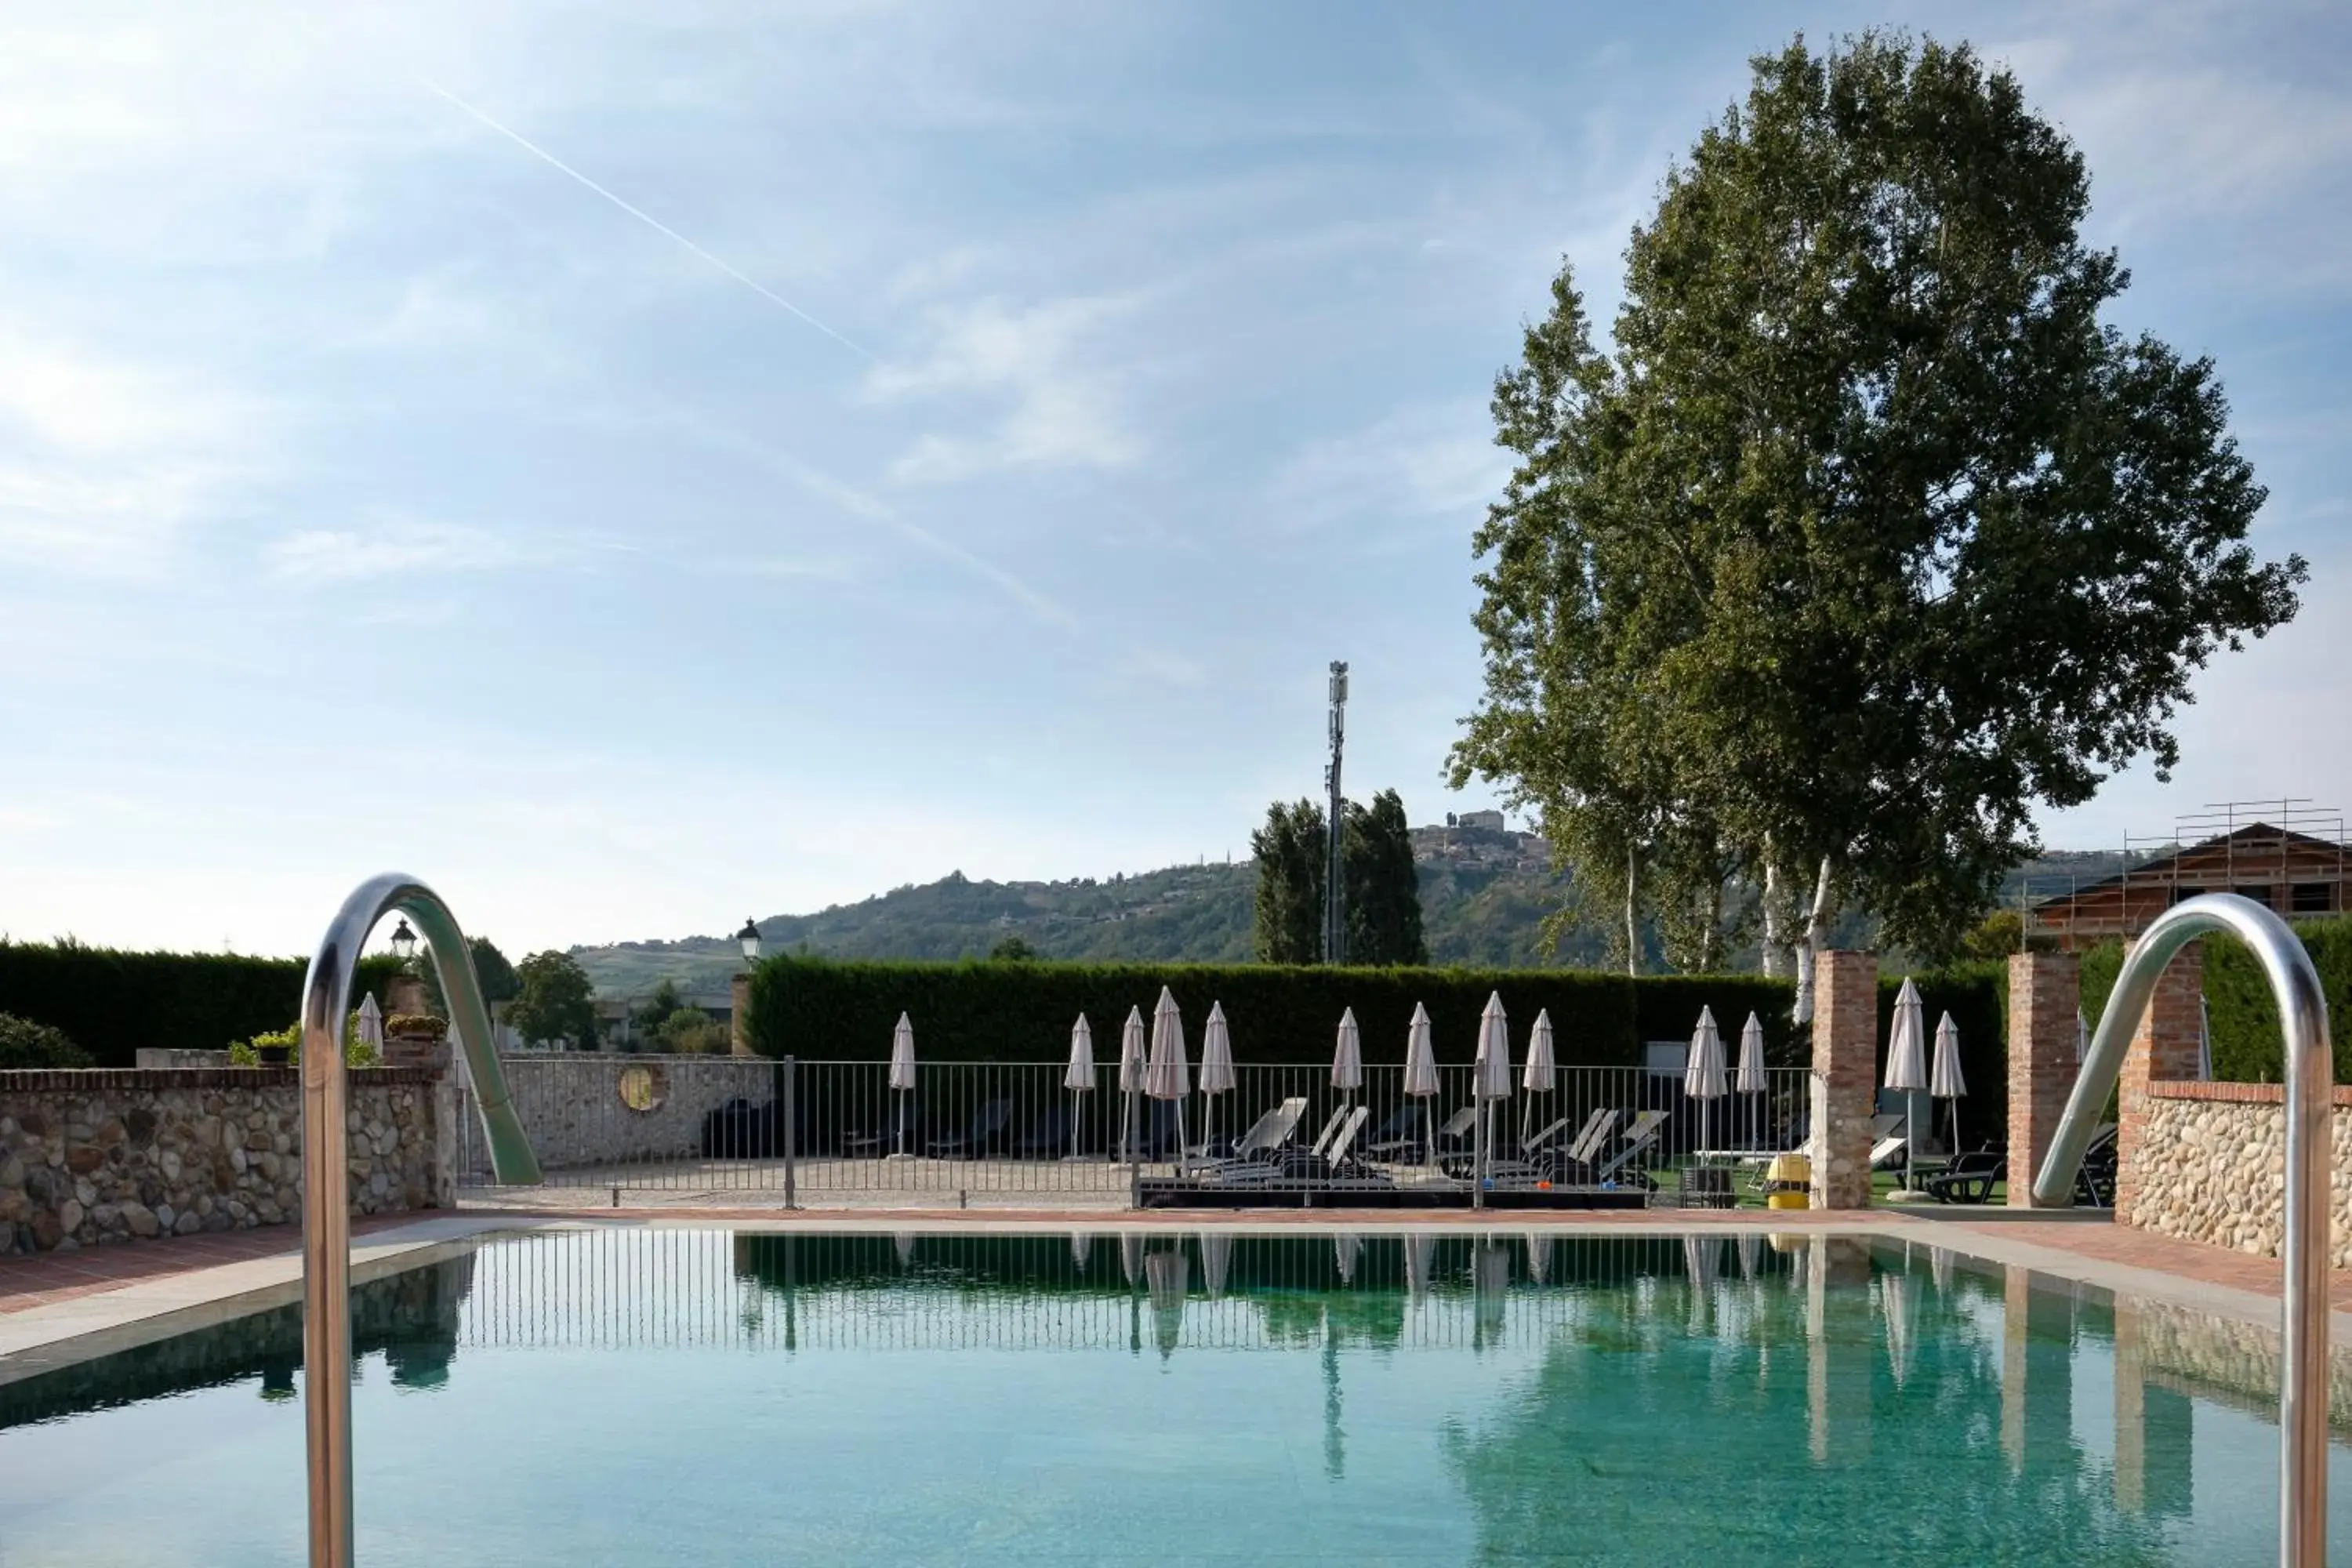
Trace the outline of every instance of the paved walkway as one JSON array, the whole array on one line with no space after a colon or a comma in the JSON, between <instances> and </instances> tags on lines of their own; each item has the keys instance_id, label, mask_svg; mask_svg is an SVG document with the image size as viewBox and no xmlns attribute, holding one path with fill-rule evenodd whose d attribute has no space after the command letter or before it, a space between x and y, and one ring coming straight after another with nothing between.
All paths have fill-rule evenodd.
<instances>
[{"instance_id":1,"label":"paved walkway","mask_svg":"<svg viewBox=\"0 0 2352 1568\"><path fill-rule=\"evenodd\" d=\"M299 1253L301 1238L296 1226L282 1226L149 1241L134 1241L23 1257L0 1257L0 1316L113 1291L143 1281L166 1279L216 1266ZM353 1233L362 1236L415 1221L416 1216L398 1214L354 1221Z\"/></svg>"}]
</instances>

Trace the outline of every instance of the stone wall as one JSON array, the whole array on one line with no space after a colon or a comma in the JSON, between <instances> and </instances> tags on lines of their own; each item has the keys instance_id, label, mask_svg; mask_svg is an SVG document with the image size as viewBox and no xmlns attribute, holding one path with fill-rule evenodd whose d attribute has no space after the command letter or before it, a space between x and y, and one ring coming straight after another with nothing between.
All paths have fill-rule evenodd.
<instances>
[{"instance_id":1,"label":"stone wall","mask_svg":"<svg viewBox=\"0 0 2352 1568\"><path fill-rule=\"evenodd\" d=\"M2130 1158L2137 1180L2119 1186L2116 1217L2120 1223L2260 1256L2279 1257L2283 1237L2284 1152L2284 1089L2278 1085L2183 1081L2149 1084L2139 1138ZM2331 1199L2334 1222L2330 1260L2335 1268L2352 1268L2352 1089L2335 1089Z\"/></svg>"},{"instance_id":2,"label":"stone wall","mask_svg":"<svg viewBox=\"0 0 2352 1568\"><path fill-rule=\"evenodd\" d=\"M553 1171L636 1161L671 1161L700 1158L703 1123L709 1113L738 1097L762 1107L776 1098L776 1064L761 1058L639 1054L537 1052L501 1057L501 1067L518 1114L543 1169ZM474 1120L467 1118L462 1166L469 1182L488 1177L488 1154ZM645 1074L642 1110L623 1099L624 1078L633 1072Z\"/></svg>"},{"instance_id":3,"label":"stone wall","mask_svg":"<svg viewBox=\"0 0 2352 1568\"><path fill-rule=\"evenodd\" d=\"M0 1072L0 1254L295 1222L299 1219L301 1110L299 1073L290 1068L163 1071L123 1069ZM347 1114L352 1210L359 1215L454 1205L457 1099L442 1075L421 1068L386 1068L352 1070Z\"/></svg>"}]
</instances>

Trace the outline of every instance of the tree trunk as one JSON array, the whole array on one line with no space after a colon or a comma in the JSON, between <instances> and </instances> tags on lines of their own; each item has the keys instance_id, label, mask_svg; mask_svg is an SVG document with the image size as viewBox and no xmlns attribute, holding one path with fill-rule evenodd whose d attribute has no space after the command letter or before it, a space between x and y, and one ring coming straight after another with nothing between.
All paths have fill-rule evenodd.
<instances>
[{"instance_id":1,"label":"tree trunk","mask_svg":"<svg viewBox=\"0 0 2352 1568\"><path fill-rule=\"evenodd\" d=\"M1702 968L1706 973L1713 973L1720 967L1722 957L1722 941L1724 894L1724 878L1719 875L1713 879L1710 890L1708 926L1702 945Z\"/></svg>"},{"instance_id":2,"label":"tree trunk","mask_svg":"<svg viewBox=\"0 0 2352 1568\"><path fill-rule=\"evenodd\" d=\"M1623 911L1626 962L1626 972L1629 976L1638 976L1640 954L1638 905L1638 848L1629 845L1627 851L1624 907Z\"/></svg>"},{"instance_id":3,"label":"tree trunk","mask_svg":"<svg viewBox=\"0 0 2352 1568\"><path fill-rule=\"evenodd\" d=\"M1813 1014L1815 960L1827 938L1827 928L1833 910L1832 904L1832 860L1824 855L1818 870L1815 890L1796 954L1796 995L1793 1021L1799 1024L1810 1023Z\"/></svg>"},{"instance_id":4,"label":"tree trunk","mask_svg":"<svg viewBox=\"0 0 2352 1568\"><path fill-rule=\"evenodd\" d=\"M1777 978L1782 973L1785 951L1781 934L1780 870L1768 842L1763 869L1762 915L1762 934L1760 945L1760 972L1768 978Z\"/></svg>"}]
</instances>

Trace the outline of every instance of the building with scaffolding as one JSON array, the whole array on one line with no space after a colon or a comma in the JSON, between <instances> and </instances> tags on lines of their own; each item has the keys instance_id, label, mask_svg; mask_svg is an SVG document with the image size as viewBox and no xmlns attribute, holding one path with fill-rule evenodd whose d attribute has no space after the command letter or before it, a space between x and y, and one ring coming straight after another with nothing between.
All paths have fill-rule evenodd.
<instances>
[{"instance_id":1,"label":"building with scaffolding","mask_svg":"<svg viewBox=\"0 0 2352 1568\"><path fill-rule=\"evenodd\" d=\"M2289 918L2339 914L2347 910L2347 850L2342 812L2292 799L2221 804L2179 817L2168 837L2127 837L2119 871L2042 900L2026 910L2026 934L2052 939L2063 951L2077 951L2109 939L2136 937L2164 910L2189 897L2209 892L2235 892Z\"/></svg>"}]
</instances>

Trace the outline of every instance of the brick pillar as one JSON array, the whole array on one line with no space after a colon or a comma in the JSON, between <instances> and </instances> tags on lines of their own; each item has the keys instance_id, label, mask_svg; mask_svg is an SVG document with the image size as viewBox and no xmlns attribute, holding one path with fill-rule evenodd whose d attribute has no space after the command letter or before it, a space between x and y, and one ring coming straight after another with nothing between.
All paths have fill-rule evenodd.
<instances>
[{"instance_id":1,"label":"brick pillar","mask_svg":"<svg viewBox=\"0 0 2352 1568\"><path fill-rule=\"evenodd\" d=\"M2116 1219L2131 1225L2139 1192L2139 1148L2147 1111L2147 1088L2151 1082L2193 1079L2197 1074L2202 977L2201 942L2191 942L2175 956L2159 978L2146 1014L2138 1022L2120 1074L2117 1100L2118 1128Z\"/></svg>"},{"instance_id":2,"label":"brick pillar","mask_svg":"<svg viewBox=\"0 0 2352 1568\"><path fill-rule=\"evenodd\" d=\"M423 1015L430 1011L423 981L420 977L406 973L399 973L388 979L381 1004L387 1016L394 1014Z\"/></svg>"},{"instance_id":3,"label":"brick pillar","mask_svg":"<svg viewBox=\"0 0 2352 1568\"><path fill-rule=\"evenodd\" d=\"M1869 1158L1876 1073L1877 960L1874 952L1831 951L1821 953L1816 965L1811 1089L1813 1142L1811 1206L1819 1209L1867 1208L1871 1194Z\"/></svg>"},{"instance_id":4,"label":"brick pillar","mask_svg":"<svg viewBox=\"0 0 2352 1568\"><path fill-rule=\"evenodd\" d=\"M738 973L730 977L730 1055L737 1057L751 1057L757 1054L751 1045L749 1033L749 1019L751 1001L751 974Z\"/></svg>"},{"instance_id":5,"label":"brick pillar","mask_svg":"<svg viewBox=\"0 0 2352 1568\"><path fill-rule=\"evenodd\" d=\"M2080 960L2072 953L2024 952L2009 959L2007 1202L2010 1206L2030 1207L2032 1174L2042 1167L2079 1069L2076 1058Z\"/></svg>"}]
</instances>

